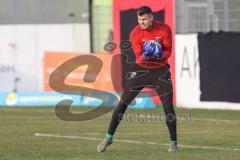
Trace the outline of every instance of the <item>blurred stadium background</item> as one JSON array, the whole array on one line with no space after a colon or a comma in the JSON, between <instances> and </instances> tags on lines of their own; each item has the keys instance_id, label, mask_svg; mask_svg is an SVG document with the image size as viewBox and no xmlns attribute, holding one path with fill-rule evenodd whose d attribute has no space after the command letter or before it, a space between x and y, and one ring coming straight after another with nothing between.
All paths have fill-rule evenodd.
<instances>
[{"instance_id":1,"label":"blurred stadium background","mask_svg":"<svg viewBox=\"0 0 240 160\"><path fill-rule=\"evenodd\" d=\"M240 67L239 63L240 55L240 0L130 0L20 0L0 0L0 159L114 159L227 159L240 159L240 86ZM127 69L123 64L127 63L121 58L115 58L122 53L129 55L129 61L135 61L127 43L121 43L128 40L128 35L132 27L137 24L135 12L140 5L147 5L152 7L156 18L170 25L174 33L173 53L170 60L172 76L174 83L174 101L179 119L178 128L180 152L174 155L167 153L167 132L164 122L161 118L162 112L161 104L157 98L148 96L139 97L131 104L126 116L116 135L117 142L105 153L100 155L95 151L96 145L104 135L110 119L111 113L89 121L76 121L72 122L59 120L54 113L55 106L59 102L66 99L74 100L70 111L74 113L84 113L100 105L101 101L94 97L94 93L88 93L82 92L78 95L60 93L52 89L49 84L49 78L54 70L66 61L78 56L89 55L102 61L103 65L95 81L91 83L83 80L88 65L80 65L65 80L66 84L78 86L111 93L118 97L117 92L121 91Z\"/></svg>"}]
</instances>

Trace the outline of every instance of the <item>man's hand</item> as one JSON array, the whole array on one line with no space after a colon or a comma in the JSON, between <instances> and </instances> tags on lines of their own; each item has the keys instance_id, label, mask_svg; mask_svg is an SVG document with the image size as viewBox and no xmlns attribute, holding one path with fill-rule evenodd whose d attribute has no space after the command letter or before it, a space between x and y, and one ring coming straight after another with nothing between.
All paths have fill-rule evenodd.
<instances>
[{"instance_id":1,"label":"man's hand","mask_svg":"<svg viewBox=\"0 0 240 160\"><path fill-rule=\"evenodd\" d=\"M143 48L143 54L142 55L145 60L150 58L148 57L151 57L153 52L154 52L155 46L155 45L154 41L146 41L145 43L144 41Z\"/></svg>"},{"instance_id":2,"label":"man's hand","mask_svg":"<svg viewBox=\"0 0 240 160\"><path fill-rule=\"evenodd\" d=\"M163 57L163 53L161 44L155 40L152 40L144 42L143 47L143 53L142 55L145 60L154 59L162 59Z\"/></svg>"},{"instance_id":3,"label":"man's hand","mask_svg":"<svg viewBox=\"0 0 240 160\"><path fill-rule=\"evenodd\" d=\"M161 44L159 42L155 41L154 44L155 42L155 47L153 53L152 52L152 57L159 59L163 59L163 50Z\"/></svg>"}]
</instances>

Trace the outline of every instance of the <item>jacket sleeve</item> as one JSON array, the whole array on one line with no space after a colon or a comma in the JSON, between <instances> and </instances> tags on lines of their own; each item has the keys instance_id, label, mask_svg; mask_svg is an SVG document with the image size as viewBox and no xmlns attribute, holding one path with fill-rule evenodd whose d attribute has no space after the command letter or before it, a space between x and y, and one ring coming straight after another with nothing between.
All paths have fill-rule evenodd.
<instances>
[{"instance_id":1,"label":"jacket sleeve","mask_svg":"<svg viewBox=\"0 0 240 160\"><path fill-rule=\"evenodd\" d=\"M136 60L139 61L143 60L142 53L143 51L142 46L143 48L142 43L141 39L140 39L138 34L140 34L136 31L136 27L135 30L134 28L130 34L129 38L131 45L133 51L136 57Z\"/></svg>"},{"instance_id":2,"label":"jacket sleeve","mask_svg":"<svg viewBox=\"0 0 240 160\"><path fill-rule=\"evenodd\" d=\"M170 27L166 25L164 28L164 32L163 43L163 51L164 59L166 59L170 57L171 56L172 46L172 33Z\"/></svg>"}]
</instances>

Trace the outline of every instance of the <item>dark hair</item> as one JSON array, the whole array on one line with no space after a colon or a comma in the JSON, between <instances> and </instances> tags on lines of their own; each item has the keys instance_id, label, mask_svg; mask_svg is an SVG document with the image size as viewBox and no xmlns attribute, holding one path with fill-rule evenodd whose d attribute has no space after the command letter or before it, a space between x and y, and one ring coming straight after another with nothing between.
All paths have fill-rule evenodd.
<instances>
[{"instance_id":1,"label":"dark hair","mask_svg":"<svg viewBox=\"0 0 240 160\"><path fill-rule=\"evenodd\" d=\"M137 15L141 16L145 14L152 14L152 11L150 7L146 6L141 6L137 11Z\"/></svg>"}]
</instances>

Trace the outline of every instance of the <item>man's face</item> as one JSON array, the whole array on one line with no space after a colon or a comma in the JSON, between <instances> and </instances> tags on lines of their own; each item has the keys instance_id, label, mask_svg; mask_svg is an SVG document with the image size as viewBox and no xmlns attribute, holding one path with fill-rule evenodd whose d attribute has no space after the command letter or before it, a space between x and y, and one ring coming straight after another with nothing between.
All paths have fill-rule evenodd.
<instances>
[{"instance_id":1,"label":"man's face","mask_svg":"<svg viewBox=\"0 0 240 160\"><path fill-rule=\"evenodd\" d=\"M149 29L152 25L153 19L153 15L151 14L145 14L141 16L137 15L138 19L138 22L142 30L143 29Z\"/></svg>"}]
</instances>

